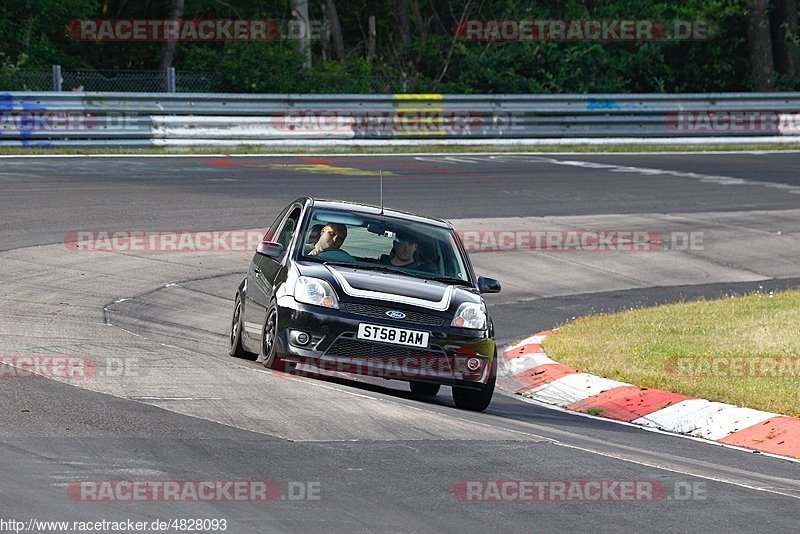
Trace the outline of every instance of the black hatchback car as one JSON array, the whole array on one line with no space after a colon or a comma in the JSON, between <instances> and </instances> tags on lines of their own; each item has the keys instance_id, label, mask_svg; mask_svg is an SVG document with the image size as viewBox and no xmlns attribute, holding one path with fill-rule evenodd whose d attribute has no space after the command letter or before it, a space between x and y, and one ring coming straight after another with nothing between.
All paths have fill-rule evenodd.
<instances>
[{"instance_id":1,"label":"black hatchback car","mask_svg":"<svg viewBox=\"0 0 800 534\"><path fill-rule=\"evenodd\" d=\"M266 367L277 368L304 362L325 371L336 371L407 381L413 393L435 396L443 384L452 386L454 404L463 409L482 411L489 405L495 386L497 363L494 328L481 293L499 293L501 284L490 278L476 277L461 240L450 223L442 220L356 203L299 198L285 208L265 235L235 296L235 306L230 332L230 355L239 357L256 356Z\"/></svg>"}]
</instances>

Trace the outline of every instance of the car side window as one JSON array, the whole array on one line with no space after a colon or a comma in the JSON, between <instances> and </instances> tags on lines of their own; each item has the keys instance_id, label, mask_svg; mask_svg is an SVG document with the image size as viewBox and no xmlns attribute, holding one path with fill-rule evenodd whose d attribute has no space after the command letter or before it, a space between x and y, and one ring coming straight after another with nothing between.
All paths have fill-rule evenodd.
<instances>
[{"instance_id":1,"label":"car side window","mask_svg":"<svg viewBox=\"0 0 800 534\"><path fill-rule=\"evenodd\" d=\"M264 240L271 241L275 241L278 234L277 233L279 229L281 223L292 206L288 206L282 210L273 223L268 229L264 237Z\"/></svg>"},{"instance_id":2,"label":"car side window","mask_svg":"<svg viewBox=\"0 0 800 534\"><path fill-rule=\"evenodd\" d=\"M295 207L288 217L277 235L276 241L284 247L284 250L288 250L293 235L299 220L301 211L299 207Z\"/></svg>"}]
</instances>

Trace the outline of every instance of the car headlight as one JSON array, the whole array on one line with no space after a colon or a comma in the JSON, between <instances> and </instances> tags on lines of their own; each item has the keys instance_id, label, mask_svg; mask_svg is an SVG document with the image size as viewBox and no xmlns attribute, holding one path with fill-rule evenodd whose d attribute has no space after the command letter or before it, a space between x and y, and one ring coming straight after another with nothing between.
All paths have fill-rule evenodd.
<instances>
[{"instance_id":1,"label":"car headlight","mask_svg":"<svg viewBox=\"0 0 800 534\"><path fill-rule=\"evenodd\" d=\"M299 302L329 308L338 309L338 300L336 294L328 282L315 278L302 276L297 279L294 291L294 298Z\"/></svg>"},{"instance_id":2,"label":"car headlight","mask_svg":"<svg viewBox=\"0 0 800 534\"><path fill-rule=\"evenodd\" d=\"M475 329L485 329L487 321L486 311L483 304L466 302L460 305L451 323L451 326L462 328Z\"/></svg>"}]
</instances>

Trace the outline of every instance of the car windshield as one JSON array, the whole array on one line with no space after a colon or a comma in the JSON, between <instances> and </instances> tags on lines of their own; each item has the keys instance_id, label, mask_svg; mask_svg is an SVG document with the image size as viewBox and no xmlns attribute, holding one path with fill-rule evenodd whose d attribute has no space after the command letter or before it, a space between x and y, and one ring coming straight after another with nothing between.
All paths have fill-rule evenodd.
<instances>
[{"instance_id":1,"label":"car windshield","mask_svg":"<svg viewBox=\"0 0 800 534\"><path fill-rule=\"evenodd\" d=\"M453 233L448 229L429 224L378 215L368 215L336 210L318 209L313 211L303 233L302 244L299 254L302 260L312 261L399 273L415 277L470 284L470 276L465 262L456 244Z\"/></svg>"}]
</instances>

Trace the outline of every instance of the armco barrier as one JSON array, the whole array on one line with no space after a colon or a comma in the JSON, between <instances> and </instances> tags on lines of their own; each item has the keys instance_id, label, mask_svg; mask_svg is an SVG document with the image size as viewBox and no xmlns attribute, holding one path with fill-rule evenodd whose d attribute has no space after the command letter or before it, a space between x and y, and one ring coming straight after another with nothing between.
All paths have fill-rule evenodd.
<instances>
[{"instance_id":1,"label":"armco barrier","mask_svg":"<svg viewBox=\"0 0 800 534\"><path fill-rule=\"evenodd\" d=\"M289 95L129 93L5 93L0 93L0 145L26 146L93 145L143 146L160 145L242 145L285 140L478 140L592 139L599 140L619 139L736 138L750 141L774 137L796 142L800 133L800 93L642 94L608 95Z\"/></svg>"}]
</instances>

